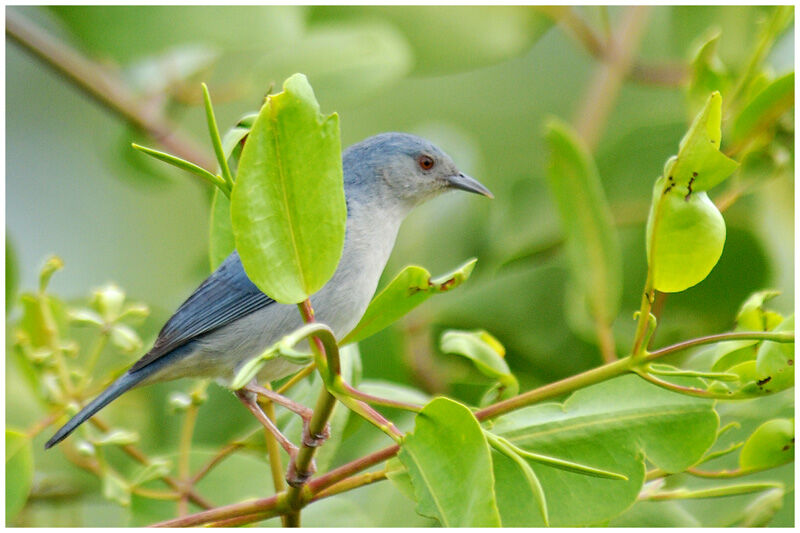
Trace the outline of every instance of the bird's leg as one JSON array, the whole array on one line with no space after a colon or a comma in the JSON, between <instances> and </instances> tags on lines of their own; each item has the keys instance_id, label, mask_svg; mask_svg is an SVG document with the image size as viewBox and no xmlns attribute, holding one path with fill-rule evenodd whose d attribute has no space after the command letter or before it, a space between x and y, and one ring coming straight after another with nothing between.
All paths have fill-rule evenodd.
<instances>
[{"instance_id":1,"label":"bird's leg","mask_svg":"<svg viewBox=\"0 0 800 533\"><path fill-rule=\"evenodd\" d=\"M245 388L235 391L237 397L275 437L284 450L293 458L296 454L299 448L293 444L282 434L269 417L267 417L257 402L255 393Z\"/></svg>"},{"instance_id":2,"label":"bird's leg","mask_svg":"<svg viewBox=\"0 0 800 533\"><path fill-rule=\"evenodd\" d=\"M295 413L301 417L303 421L303 444L310 447L319 447L330 435L330 425L326 424L321 434L310 435L309 424L313 414L313 410L273 391L259 385L254 381L245 386L243 390L265 397Z\"/></svg>"},{"instance_id":3,"label":"bird's leg","mask_svg":"<svg viewBox=\"0 0 800 533\"><path fill-rule=\"evenodd\" d=\"M257 402L256 391L250 390L251 384L241 389L234 391L237 397L271 433L290 457L290 466L286 477L287 481L290 485L297 486L302 485L317 470L314 461L310 463L308 471L300 473L295 471L295 459L298 451L298 447L291 443L280 431L263 411Z\"/></svg>"}]
</instances>

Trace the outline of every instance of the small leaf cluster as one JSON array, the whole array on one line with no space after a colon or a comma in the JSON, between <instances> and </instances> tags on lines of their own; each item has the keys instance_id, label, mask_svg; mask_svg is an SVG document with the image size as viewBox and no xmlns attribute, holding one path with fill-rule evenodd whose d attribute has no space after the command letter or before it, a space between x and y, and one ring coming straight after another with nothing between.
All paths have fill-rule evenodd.
<instances>
[{"instance_id":1,"label":"small leaf cluster","mask_svg":"<svg viewBox=\"0 0 800 533\"><path fill-rule=\"evenodd\" d=\"M141 303L129 301L124 290L112 283L93 290L87 301L77 304L67 303L50 292L49 285L52 275L64 266L59 257L50 257L44 264L39 275L38 289L34 292L23 292L12 305L15 312L18 303L19 315L13 328L13 355L29 390L40 406L51 412L46 424L40 423L28 430L6 428L7 451L6 459L8 496L7 515L10 519L20 511L31 492L39 490L38 485L59 484L56 479L34 482L35 463L31 440L51 424L76 413L82 404L93 397L130 364L130 357L141 349L144 343L135 329L149 314L149 307ZM139 466L133 468L110 461L105 450L125 448L139 441L139 433L120 427L112 427L96 417L92 426L87 424L78 429L78 438L63 444L69 448L67 456L74 464L100 478L103 496L122 505L129 505L133 493L152 480L165 478L170 470L170 462L164 458L134 454ZM100 379L97 374L100 367L105 375Z\"/></svg>"}]
</instances>

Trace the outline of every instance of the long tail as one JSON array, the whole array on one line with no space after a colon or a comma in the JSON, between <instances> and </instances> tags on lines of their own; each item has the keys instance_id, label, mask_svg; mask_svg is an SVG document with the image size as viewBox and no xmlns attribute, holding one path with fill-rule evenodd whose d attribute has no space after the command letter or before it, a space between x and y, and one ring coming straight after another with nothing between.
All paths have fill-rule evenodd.
<instances>
[{"instance_id":1,"label":"long tail","mask_svg":"<svg viewBox=\"0 0 800 533\"><path fill-rule=\"evenodd\" d=\"M109 403L130 389L150 375L150 372L127 372L113 383L91 402L72 418L62 427L54 435L45 445L45 449L49 449L72 433L77 427L95 414Z\"/></svg>"}]
</instances>

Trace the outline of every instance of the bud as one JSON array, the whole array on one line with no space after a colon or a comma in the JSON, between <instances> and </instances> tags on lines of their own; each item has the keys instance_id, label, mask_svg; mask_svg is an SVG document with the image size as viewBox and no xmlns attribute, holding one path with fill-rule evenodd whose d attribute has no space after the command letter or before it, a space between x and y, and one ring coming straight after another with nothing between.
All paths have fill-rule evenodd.
<instances>
[{"instance_id":1,"label":"bud","mask_svg":"<svg viewBox=\"0 0 800 533\"><path fill-rule=\"evenodd\" d=\"M120 314L125 297L125 292L115 284L110 283L102 287L94 290L92 297L92 304L100 313L106 323L110 323L116 321Z\"/></svg>"}]
</instances>

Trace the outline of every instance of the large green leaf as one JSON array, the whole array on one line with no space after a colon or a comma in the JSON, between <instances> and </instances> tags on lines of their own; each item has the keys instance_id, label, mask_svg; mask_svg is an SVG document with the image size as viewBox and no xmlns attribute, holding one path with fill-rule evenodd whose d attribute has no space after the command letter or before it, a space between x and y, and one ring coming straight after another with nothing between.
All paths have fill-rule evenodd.
<instances>
[{"instance_id":1,"label":"large green leaf","mask_svg":"<svg viewBox=\"0 0 800 533\"><path fill-rule=\"evenodd\" d=\"M551 526L592 525L615 516L634 503L643 484L647 461L669 472L679 472L697 462L715 441L718 419L711 401L673 393L648 384L636 376L624 376L576 392L562 404L552 403L525 408L498 419L492 431L523 449L625 475L629 481L598 478L554 468L537 462L531 464L546 494ZM514 462L494 455L498 505L504 526L540 526L543 522L533 496Z\"/></svg>"},{"instance_id":2,"label":"large green leaf","mask_svg":"<svg viewBox=\"0 0 800 533\"><path fill-rule=\"evenodd\" d=\"M548 124L546 136L550 147L550 159L548 177L551 192L555 198L566 239L573 277L580 287L580 296L587 304L589 312L595 320L603 324L610 324L616 316L619 308L622 284L621 250L597 169L589 151L570 127L561 121L553 120Z\"/></svg>"},{"instance_id":3,"label":"large green leaf","mask_svg":"<svg viewBox=\"0 0 800 533\"><path fill-rule=\"evenodd\" d=\"M373 299L360 321L353 330L340 341L341 345L359 341L372 335L388 326L425 301L433 294L449 291L458 286L468 279L478 259L471 259L453 271L437 278L431 280L431 274L424 268L412 265L407 267L402 271Z\"/></svg>"},{"instance_id":4,"label":"large green leaf","mask_svg":"<svg viewBox=\"0 0 800 533\"><path fill-rule=\"evenodd\" d=\"M6 479L5 505L7 527L18 512L22 509L26 502L32 485L34 469L33 456L30 439L26 434L6 428L5 438L6 452L6 463L5 467Z\"/></svg>"},{"instance_id":5,"label":"large green leaf","mask_svg":"<svg viewBox=\"0 0 800 533\"><path fill-rule=\"evenodd\" d=\"M679 292L699 283L710 273L721 255L725 239L725 225L722 216L704 192L726 179L739 165L720 151L721 133L721 95L716 92L711 95L702 111L698 114L680 143L678 154L666 162L663 174L655 183L647 225L647 255L654 288L663 292Z\"/></svg>"},{"instance_id":6,"label":"large green leaf","mask_svg":"<svg viewBox=\"0 0 800 533\"><path fill-rule=\"evenodd\" d=\"M269 96L251 130L242 152L231 202L232 225L236 245L249 278L266 294L281 303L299 303L321 288L333 275L341 255L345 236L346 208L344 194L338 116L333 114L326 117L320 114L318 104L305 76L298 74L286 80L283 93Z\"/></svg>"},{"instance_id":7,"label":"large green leaf","mask_svg":"<svg viewBox=\"0 0 800 533\"><path fill-rule=\"evenodd\" d=\"M491 452L485 436L478 422L468 408L452 400L440 397L433 400L417 415L414 432L406 435L402 442L399 458L409 472L414 488L417 510L422 515L435 518L445 527L477 527L500 526L500 517L495 499Z\"/></svg>"}]
</instances>

